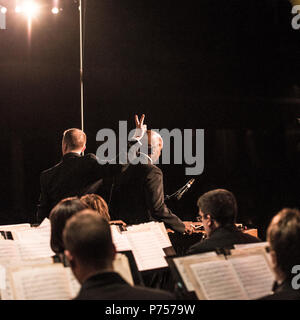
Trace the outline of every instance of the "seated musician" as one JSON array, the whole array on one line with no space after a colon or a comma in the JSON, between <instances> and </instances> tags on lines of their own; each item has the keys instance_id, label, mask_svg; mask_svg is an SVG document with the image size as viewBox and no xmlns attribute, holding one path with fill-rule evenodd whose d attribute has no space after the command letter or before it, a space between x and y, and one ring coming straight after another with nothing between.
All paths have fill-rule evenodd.
<instances>
[{"instance_id":1,"label":"seated musician","mask_svg":"<svg viewBox=\"0 0 300 320\"><path fill-rule=\"evenodd\" d=\"M299 300L300 298L299 282L300 250L300 211L296 209L284 208L277 214L273 218L267 230L267 239L270 245L270 254L272 266L276 281L273 288L273 294L260 298L263 300Z\"/></svg>"},{"instance_id":2,"label":"seated musician","mask_svg":"<svg viewBox=\"0 0 300 320\"><path fill-rule=\"evenodd\" d=\"M251 235L244 233L237 228L235 224L237 213L237 204L234 194L224 189L216 189L203 194L198 200L197 204L199 209L199 215L202 221L204 229L208 238L193 245L187 250L187 254L191 254L202 253L219 249L231 249L236 244L240 244L260 242L261 240Z\"/></svg>"},{"instance_id":3,"label":"seated musician","mask_svg":"<svg viewBox=\"0 0 300 320\"><path fill-rule=\"evenodd\" d=\"M176 300L174 295L165 291L138 286L130 286L119 274L114 271L113 262L116 253L111 234L110 228L108 222L96 212L88 209L74 214L67 222L63 234L63 240L65 248L65 255L68 260L74 275L82 286L75 300L155 300L159 301L164 300Z\"/></svg>"}]
</instances>

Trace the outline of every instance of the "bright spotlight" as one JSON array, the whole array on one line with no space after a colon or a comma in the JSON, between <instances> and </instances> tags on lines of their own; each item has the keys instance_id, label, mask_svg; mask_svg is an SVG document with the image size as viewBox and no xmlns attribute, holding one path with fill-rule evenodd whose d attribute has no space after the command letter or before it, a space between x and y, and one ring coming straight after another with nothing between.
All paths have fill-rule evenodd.
<instances>
[{"instance_id":1,"label":"bright spotlight","mask_svg":"<svg viewBox=\"0 0 300 320\"><path fill-rule=\"evenodd\" d=\"M58 14L59 13L59 9L57 7L53 7L51 11L52 11L53 14Z\"/></svg>"},{"instance_id":2,"label":"bright spotlight","mask_svg":"<svg viewBox=\"0 0 300 320\"><path fill-rule=\"evenodd\" d=\"M16 6L15 8L15 12L18 13L20 13L22 11L22 7L20 6Z\"/></svg>"},{"instance_id":3,"label":"bright spotlight","mask_svg":"<svg viewBox=\"0 0 300 320\"><path fill-rule=\"evenodd\" d=\"M7 8L5 7L1 7L1 13L4 14L7 12Z\"/></svg>"},{"instance_id":4,"label":"bright spotlight","mask_svg":"<svg viewBox=\"0 0 300 320\"><path fill-rule=\"evenodd\" d=\"M27 1L29 2L25 2L22 7L22 11L30 18L34 16L38 13L39 9L38 5L35 2L31 1Z\"/></svg>"}]
</instances>

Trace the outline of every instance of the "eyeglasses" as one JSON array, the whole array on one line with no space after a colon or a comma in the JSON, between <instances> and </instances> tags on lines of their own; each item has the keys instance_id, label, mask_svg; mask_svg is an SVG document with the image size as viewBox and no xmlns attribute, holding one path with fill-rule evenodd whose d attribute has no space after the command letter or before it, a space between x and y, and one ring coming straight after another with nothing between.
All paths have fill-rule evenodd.
<instances>
[{"instance_id":1,"label":"eyeglasses","mask_svg":"<svg viewBox=\"0 0 300 320\"><path fill-rule=\"evenodd\" d=\"M199 222L203 222L203 218L205 218L200 215L199 214L196 218L196 221Z\"/></svg>"}]
</instances>

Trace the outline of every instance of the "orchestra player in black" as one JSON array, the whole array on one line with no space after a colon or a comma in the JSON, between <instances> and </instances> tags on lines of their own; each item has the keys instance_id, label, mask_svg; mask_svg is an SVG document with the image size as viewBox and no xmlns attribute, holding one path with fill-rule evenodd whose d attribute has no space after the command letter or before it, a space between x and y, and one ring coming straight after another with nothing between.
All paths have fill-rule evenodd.
<instances>
[{"instance_id":1,"label":"orchestra player in black","mask_svg":"<svg viewBox=\"0 0 300 320\"><path fill-rule=\"evenodd\" d=\"M207 238L198 242L190 247L187 251L187 254L203 253L220 249L232 249L235 244L241 244L261 242L261 240L249 234L247 234L238 229L235 224L237 213L237 205L235 197L230 191L223 189L217 189L205 193L198 199L199 215L203 225Z\"/></svg>"},{"instance_id":2,"label":"orchestra player in black","mask_svg":"<svg viewBox=\"0 0 300 320\"><path fill-rule=\"evenodd\" d=\"M131 285L116 272L113 267L113 261L116 254L116 250L112 240L111 231L108 222L96 212L91 210L84 210L73 215L67 222L63 232L63 238L65 250L65 254L74 275L81 285L81 289L75 299L80 300L175 300L175 296L168 292L156 289L147 288L142 286L135 286Z\"/></svg>"}]
</instances>

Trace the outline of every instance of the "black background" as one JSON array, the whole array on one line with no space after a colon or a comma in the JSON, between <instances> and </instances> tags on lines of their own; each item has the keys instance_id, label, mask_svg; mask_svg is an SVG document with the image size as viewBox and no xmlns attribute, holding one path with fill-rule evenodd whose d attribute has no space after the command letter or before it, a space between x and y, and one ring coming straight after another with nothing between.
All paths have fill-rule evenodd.
<instances>
[{"instance_id":1,"label":"black background","mask_svg":"<svg viewBox=\"0 0 300 320\"><path fill-rule=\"evenodd\" d=\"M232 0L164 1L116 0L85 0L84 57L85 105L84 129L88 137L87 152L97 152L96 133L101 128L118 129L118 120L128 120L130 130L134 127L133 114L146 114L145 121L149 128L205 128L205 168L188 193L179 201L169 201L168 205L183 220L194 219L197 213L196 201L200 194L214 188L227 188L235 193L239 206L239 222L252 223L258 227L260 235L264 239L266 225L277 211L286 206L299 207L299 175L300 129L296 121L300 114L300 33L291 27L291 5L288 0L259 0L248 1ZM0 30L0 69L1 141L0 223L33 222L39 194L39 174L59 161L61 157L61 137L64 130L71 127L80 127L79 36L78 2L69 0L59 1L63 10L57 17L51 14L51 1L39 0L43 7L41 14L33 20L31 38L28 38L27 20L13 12L12 1L0 1L1 5L8 5L7 30ZM162 165L166 194L171 194L188 181L183 165Z\"/></svg>"}]
</instances>

